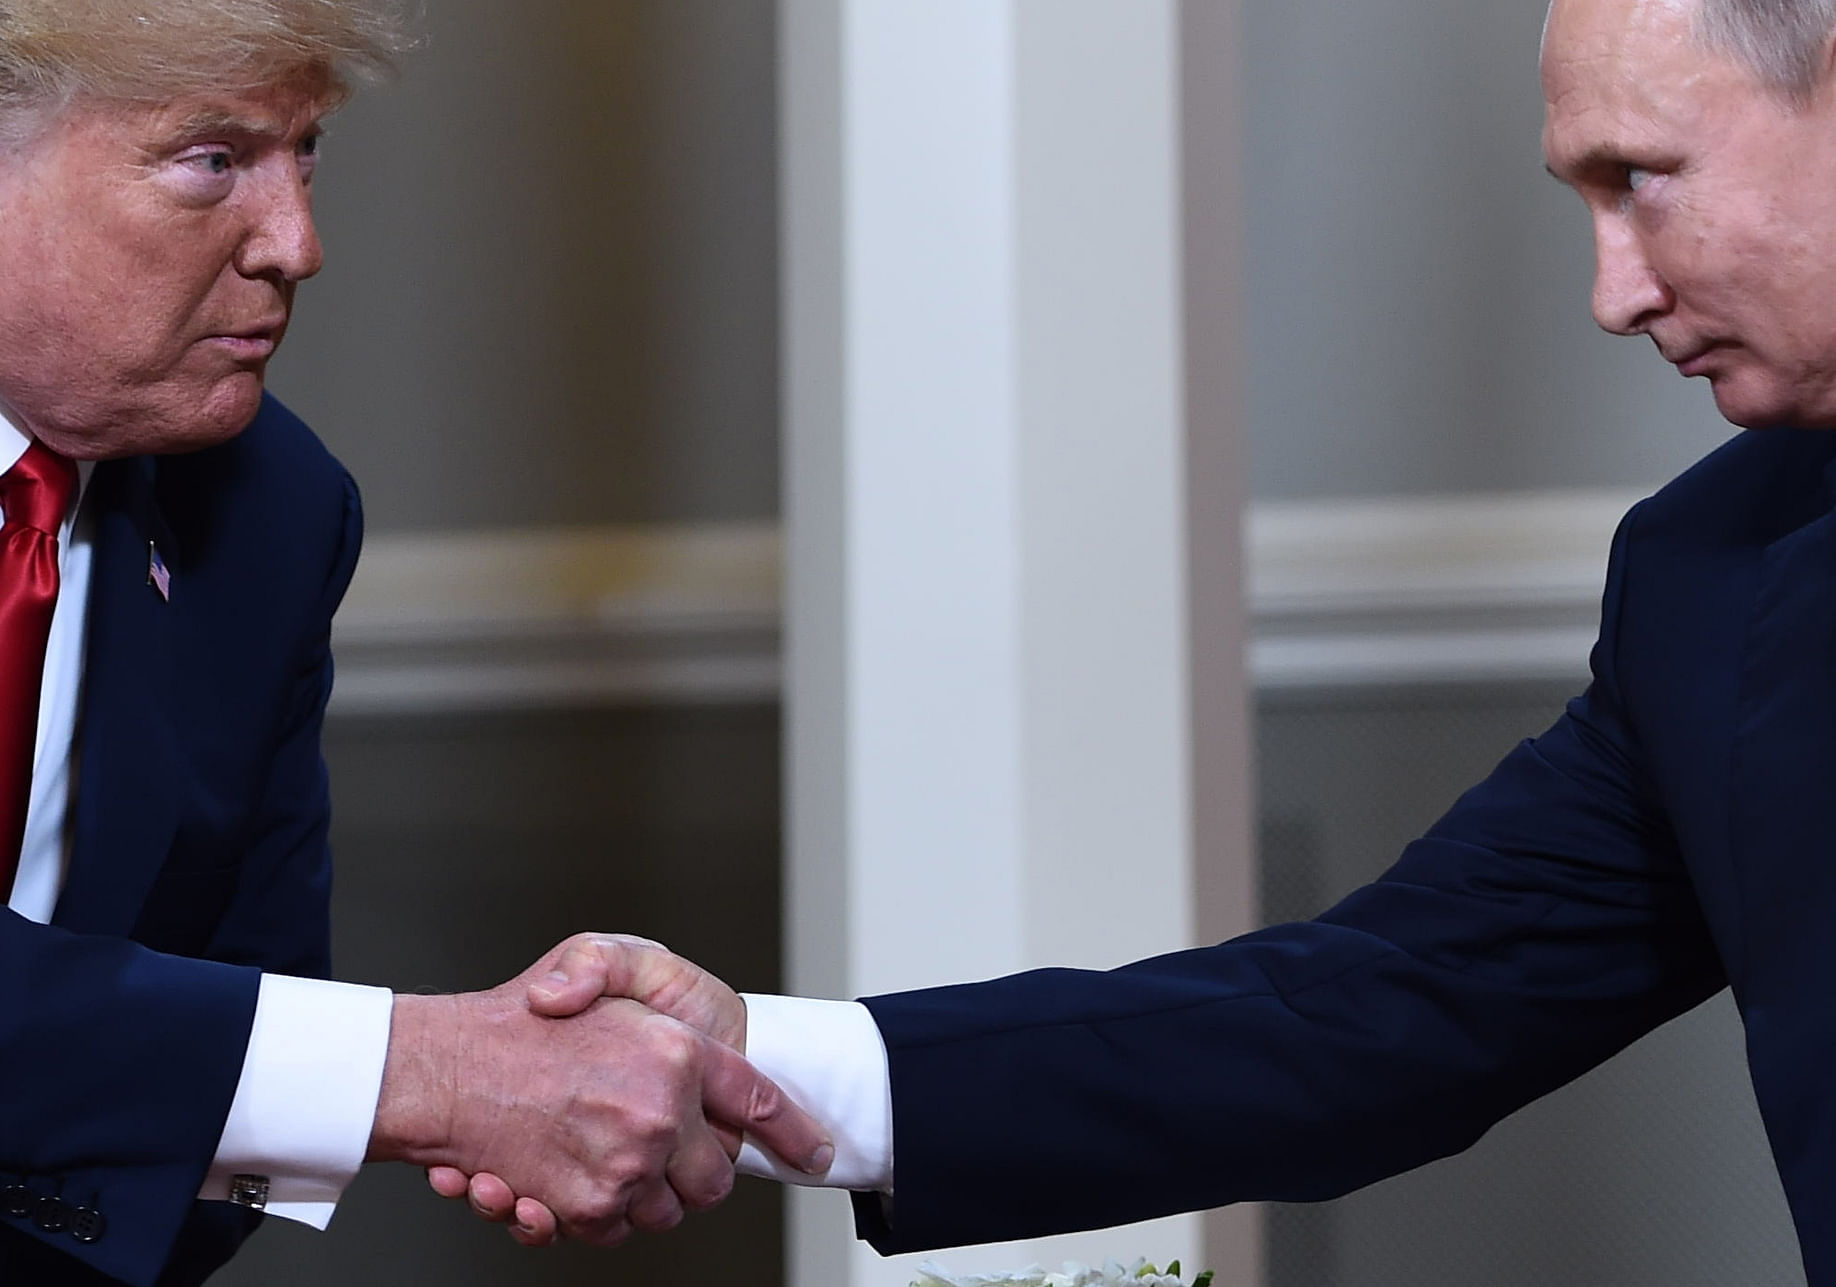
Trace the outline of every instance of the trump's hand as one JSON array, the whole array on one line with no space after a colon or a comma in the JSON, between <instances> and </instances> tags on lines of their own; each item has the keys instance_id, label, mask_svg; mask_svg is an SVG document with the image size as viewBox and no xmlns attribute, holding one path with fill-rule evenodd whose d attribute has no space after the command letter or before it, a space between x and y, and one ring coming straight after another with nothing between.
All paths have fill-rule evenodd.
<instances>
[{"instance_id":1,"label":"trump's hand","mask_svg":"<svg viewBox=\"0 0 1836 1287\"><path fill-rule=\"evenodd\" d=\"M560 983L551 977L564 960L610 982L587 958L607 959L570 941L520 976L489 992L449 996L398 996L381 1094L369 1152L370 1160L401 1160L455 1173L488 1175L540 1211L537 1242L560 1234L603 1245L619 1243L633 1230L659 1231L679 1222L685 1211L714 1205L730 1191L737 1133L750 1133L821 1171L833 1154L823 1130L726 1043L632 1000L594 996L576 1005L573 981L549 1014L531 1009L531 993Z\"/></svg>"},{"instance_id":2,"label":"trump's hand","mask_svg":"<svg viewBox=\"0 0 1836 1287\"><path fill-rule=\"evenodd\" d=\"M627 935L582 934L567 941L552 955L547 969L528 981L523 999L532 1013L556 1020L578 1015L606 998L630 998L742 1054L745 1048L746 1010L742 998L713 975L650 940ZM448 1198L467 1197L481 1218L511 1224L511 1236L528 1246L546 1245L568 1229L551 1208L490 1170L471 1173L461 1167L430 1167L428 1180L435 1191ZM776 1152L776 1145L745 1122L735 1120L711 1103L706 1108L708 1124L729 1160L737 1154L743 1133L751 1132ZM816 1175L826 1168L829 1154L825 1153L803 1168Z\"/></svg>"}]
</instances>

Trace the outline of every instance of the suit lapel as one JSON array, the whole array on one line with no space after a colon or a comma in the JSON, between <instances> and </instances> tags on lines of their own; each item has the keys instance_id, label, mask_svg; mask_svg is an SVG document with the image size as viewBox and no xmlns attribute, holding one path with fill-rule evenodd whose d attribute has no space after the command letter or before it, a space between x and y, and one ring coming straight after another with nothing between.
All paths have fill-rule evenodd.
<instances>
[{"instance_id":1,"label":"suit lapel","mask_svg":"<svg viewBox=\"0 0 1836 1287\"><path fill-rule=\"evenodd\" d=\"M98 465L91 482L94 541L71 866L53 922L76 931L125 935L132 931L148 890L167 854L179 813L173 634L184 588L179 581L169 603L148 582L150 543L177 575L180 551L158 508L154 486L155 462L148 457Z\"/></svg>"}]
</instances>

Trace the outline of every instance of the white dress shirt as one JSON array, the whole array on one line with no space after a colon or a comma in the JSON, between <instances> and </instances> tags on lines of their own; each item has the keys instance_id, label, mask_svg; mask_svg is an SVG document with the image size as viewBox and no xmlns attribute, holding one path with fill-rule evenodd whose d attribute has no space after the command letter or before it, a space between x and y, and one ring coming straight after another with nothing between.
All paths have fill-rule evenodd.
<instances>
[{"instance_id":1,"label":"white dress shirt","mask_svg":"<svg viewBox=\"0 0 1836 1287\"><path fill-rule=\"evenodd\" d=\"M880 1034L866 1007L859 1003L747 994L747 1058L830 1130L836 1157L828 1173L816 1178L789 1167L748 1140L736 1163L741 1173L778 1179L788 1183L891 1193L893 1185L892 1104L887 1054Z\"/></svg>"},{"instance_id":2,"label":"white dress shirt","mask_svg":"<svg viewBox=\"0 0 1836 1287\"><path fill-rule=\"evenodd\" d=\"M338 1197L362 1163L377 1102L388 1038L393 994L383 989L264 974L249 1044L232 1106L201 1198L226 1199L231 1175L254 1174L269 1178L268 1212L324 1228ZM38 923L50 922L68 870L70 843L68 820L76 755L94 525L81 503L93 467L79 465L79 497L59 532L60 587L48 640L35 745L34 770L19 867L9 905L14 913ZM0 411L0 473L17 464L30 442Z\"/></svg>"}]
</instances>

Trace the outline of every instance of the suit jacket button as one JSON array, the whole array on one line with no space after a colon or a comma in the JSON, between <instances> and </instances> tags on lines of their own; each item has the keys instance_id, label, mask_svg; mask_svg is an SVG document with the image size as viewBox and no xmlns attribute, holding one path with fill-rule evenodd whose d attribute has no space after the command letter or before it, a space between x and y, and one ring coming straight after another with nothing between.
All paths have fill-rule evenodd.
<instances>
[{"instance_id":1,"label":"suit jacket button","mask_svg":"<svg viewBox=\"0 0 1836 1287\"><path fill-rule=\"evenodd\" d=\"M91 1207L75 1207L69 1214L69 1235L79 1243L88 1244L99 1241L106 1233L106 1221L100 1211Z\"/></svg>"},{"instance_id":2,"label":"suit jacket button","mask_svg":"<svg viewBox=\"0 0 1836 1287\"><path fill-rule=\"evenodd\" d=\"M38 1200L32 1215L33 1223L41 1230L48 1233L61 1233L68 1227L70 1208L58 1197L43 1197Z\"/></svg>"},{"instance_id":3,"label":"suit jacket button","mask_svg":"<svg viewBox=\"0 0 1836 1287\"><path fill-rule=\"evenodd\" d=\"M37 1201L36 1195L24 1184L12 1184L0 1190L0 1211L13 1218L24 1219L31 1217Z\"/></svg>"}]
</instances>

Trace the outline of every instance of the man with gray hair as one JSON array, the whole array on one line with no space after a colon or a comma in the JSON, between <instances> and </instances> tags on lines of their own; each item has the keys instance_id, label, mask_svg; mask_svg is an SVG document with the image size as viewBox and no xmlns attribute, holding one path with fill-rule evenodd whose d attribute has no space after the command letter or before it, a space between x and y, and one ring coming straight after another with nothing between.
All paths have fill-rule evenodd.
<instances>
[{"instance_id":1,"label":"man with gray hair","mask_svg":"<svg viewBox=\"0 0 1836 1287\"><path fill-rule=\"evenodd\" d=\"M303 426L262 392L265 367L286 330L297 286L321 265L310 205L322 122L352 79L381 72L404 43L401 22L378 0L0 0L0 877L9 892L0 938L0 1282L187 1287L225 1261L262 1209L320 1224L365 1158L493 1171L541 1201L569 1235L604 1243L670 1224L725 1195L742 1130L819 1170L828 1158L822 1132L727 1045L630 1001L609 1001L561 1024L529 1013L525 991L554 984L554 953L492 993L410 997L323 981L328 971L327 785L318 742L331 676L328 624L357 559L360 511L352 482Z\"/></svg>"},{"instance_id":2,"label":"man with gray hair","mask_svg":"<svg viewBox=\"0 0 1836 1287\"><path fill-rule=\"evenodd\" d=\"M1250 1199L1319 1201L1465 1148L1501 1118L1597 1064L1656 1026L1730 985L1746 1025L1751 1074L1813 1287L1836 1281L1836 601L1836 5L1827 0L1554 0L1543 45L1546 165L1587 203L1596 237L1595 317L1610 333L1647 336L1682 375L1705 377L1725 418L1750 429L1631 512L1614 542L1590 687L1547 733L1518 747L1379 879L1313 920L1102 972L1054 970L846 1003L734 997L689 963L636 941L578 942L566 960L571 985L531 996L546 1013L563 1014L606 991L662 1004L690 1024L747 1025L751 1056L834 1128L838 1162L828 1181L856 1189L857 1230L885 1252L1050 1234ZM469 1177L475 1203L489 1214L509 1210L516 1186L488 1173Z\"/></svg>"}]
</instances>

